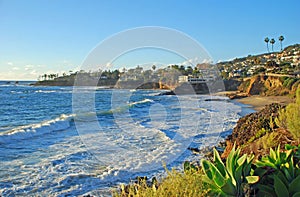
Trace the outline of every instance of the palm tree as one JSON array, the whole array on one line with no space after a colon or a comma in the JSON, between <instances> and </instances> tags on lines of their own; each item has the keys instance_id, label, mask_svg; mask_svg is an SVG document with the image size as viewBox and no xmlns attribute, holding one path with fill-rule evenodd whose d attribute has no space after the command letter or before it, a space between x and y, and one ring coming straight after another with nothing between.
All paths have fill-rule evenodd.
<instances>
[{"instance_id":1,"label":"palm tree","mask_svg":"<svg viewBox=\"0 0 300 197\"><path fill-rule=\"evenodd\" d=\"M281 35L278 39L279 39L281 47L281 52L282 50L282 42L284 39L285 38Z\"/></svg>"},{"instance_id":2,"label":"palm tree","mask_svg":"<svg viewBox=\"0 0 300 197\"><path fill-rule=\"evenodd\" d=\"M269 54L269 48L268 44L269 42L269 38L267 37L263 40L267 43L267 48Z\"/></svg>"},{"instance_id":3,"label":"palm tree","mask_svg":"<svg viewBox=\"0 0 300 197\"><path fill-rule=\"evenodd\" d=\"M270 41L270 42L272 45L272 51L274 52L273 48L274 42L275 44L275 39L273 37Z\"/></svg>"}]
</instances>

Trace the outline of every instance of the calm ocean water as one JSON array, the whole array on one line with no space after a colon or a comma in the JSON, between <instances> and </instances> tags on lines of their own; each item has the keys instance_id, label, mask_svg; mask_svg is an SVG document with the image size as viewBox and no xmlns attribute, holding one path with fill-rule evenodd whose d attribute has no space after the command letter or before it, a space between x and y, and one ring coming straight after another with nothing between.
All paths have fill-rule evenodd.
<instances>
[{"instance_id":1,"label":"calm ocean water","mask_svg":"<svg viewBox=\"0 0 300 197\"><path fill-rule=\"evenodd\" d=\"M113 187L120 183L126 183L138 176L152 176L162 171L164 162L170 167L179 166L183 161L199 159L199 155L194 155L186 148L191 147L204 147L215 144L230 133L239 118L242 109L240 105L229 102L223 97L218 101L204 101L212 96L156 96L162 91L150 90L118 90L82 87L74 91L72 87L36 87L28 86L29 82L21 82L17 85L1 81L0 87L0 196L75 196L87 194L104 195L109 195L108 188Z\"/></svg>"}]
</instances>

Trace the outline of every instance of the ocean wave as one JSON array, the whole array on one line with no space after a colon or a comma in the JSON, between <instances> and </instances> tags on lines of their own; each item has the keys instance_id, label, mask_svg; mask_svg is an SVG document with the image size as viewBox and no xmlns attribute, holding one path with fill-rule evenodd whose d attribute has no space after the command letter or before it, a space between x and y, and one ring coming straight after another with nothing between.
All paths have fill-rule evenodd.
<instances>
[{"instance_id":1,"label":"ocean wave","mask_svg":"<svg viewBox=\"0 0 300 197\"><path fill-rule=\"evenodd\" d=\"M10 91L11 94L23 94L25 92L21 91Z\"/></svg>"},{"instance_id":2,"label":"ocean wave","mask_svg":"<svg viewBox=\"0 0 300 197\"><path fill-rule=\"evenodd\" d=\"M128 104L129 106L133 106L139 104L148 103L155 102L153 100L149 99L145 99L140 101L129 103Z\"/></svg>"},{"instance_id":3,"label":"ocean wave","mask_svg":"<svg viewBox=\"0 0 300 197\"><path fill-rule=\"evenodd\" d=\"M105 111L99 111L95 114L100 115L113 114L118 113L122 113L126 111L128 109L140 104L150 103L154 102L153 100L149 99L145 99L140 101L128 103L126 105L114 107L115 108Z\"/></svg>"},{"instance_id":4,"label":"ocean wave","mask_svg":"<svg viewBox=\"0 0 300 197\"><path fill-rule=\"evenodd\" d=\"M35 93L52 93L56 92L56 90L36 90Z\"/></svg>"},{"instance_id":5,"label":"ocean wave","mask_svg":"<svg viewBox=\"0 0 300 197\"><path fill-rule=\"evenodd\" d=\"M58 117L54 119L34 124L27 125L18 127L8 131L1 133L0 134L0 143L8 143L12 141L10 140L21 140L43 135L51 132L58 131L66 129L70 127L70 123L74 116L76 116L72 114L68 115L63 114Z\"/></svg>"}]
</instances>

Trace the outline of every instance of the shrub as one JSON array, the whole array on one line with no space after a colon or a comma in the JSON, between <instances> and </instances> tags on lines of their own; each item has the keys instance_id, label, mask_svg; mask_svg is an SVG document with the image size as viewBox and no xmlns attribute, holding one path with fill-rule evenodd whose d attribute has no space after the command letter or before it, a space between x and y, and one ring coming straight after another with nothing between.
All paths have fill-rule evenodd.
<instances>
[{"instance_id":1,"label":"shrub","mask_svg":"<svg viewBox=\"0 0 300 197\"><path fill-rule=\"evenodd\" d=\"M275 118L275 122L277 126L282 128L287 129L287 118L285 108L280 108L282 109L279 109L278 113L278 117Z\"/></svg>"},{"instance_id":2,"label":"shrub","mask_svg":"<svg viewBox=\"0 0 300 197\"><path fill-rule=\"evenodd\" d=\"M287 79L289 78L286 76L282 76L281 78L280 76L280 80L282 83Z\"/></svg>"},{"instance_id":3,"label":"shrub","mask_svg":"<svg viewBox=\"0 0 300 197\"><path fill-rule=\"evenodd\" d=\"M271 148L271 147L275 147L281 142L277 140L280 136L281 135L277 132L270 132L272 133L267 133L267 134L258 139L256 143L265 150Z\"/></svg>"},{"instance_id":4,"label":"shrub","mask_svg":"<svg viewBox=\"0 0 300 197\"><path fill-rule=\"evenodd\" d=\"M288 104L286 108L279 111L279 116L275 121L277 125L287 129L293 135L294 139L299 140L300 138L300 88L298 88L296 92L296 103L292 103Z\"/></svg>"},{"instance_id":5,"label":"shrub","mask_svg":"<svg viewBox=\"0 0 300 197\"><path fill-rule=\"evenodd\" d=\"M287 125L289 131L291 132L295 139L299 139L300 137L300 88L298 88L296 92L296 103L292 103L290 104L286 107Z\"/></svg>"},{"instance_id":6,"label":"shrub","mask_svg":"<svg viewBox=\"0 0 300 197\"><path fill-rule=\"evenodd\" d=\"M261 138L263 136L268 132L269 132L268 128L267 130L263 128L261 129L253 136L248 140L248 143L250 143L256 140L257 139ZM272 118L273 117L269 118L272 119Z\"/></svg>"},{"instance_id":7,"label":"shrub","mask_svg":"<svg viewBox=\"0 0 300 197\"><path fill-rule=\"evenodd\" d=\"M300 79L298 79L293 85L291 90L294 92L296 92L297 89L300 88L299 84L300 86Z\"/></svg>"},{"instance_id":8,"label":"shrub","mask_svg":"<svg viewBox=\"0 0 300 197\"><path fill-rule=\"evenodd\" d=\"M293 149L295 147L287 147L291 149L284 152L280 152L280 146L278 146L277 150L270 149L270 154L264 157L259 161L256 162L257 169L255 169L255 174L260 176L262 178L258 184L257 183L258 192L257 196L277 196L281 197L288 196L295 196L295 197L300 195L300 170L298 164L295 165L293 156L296 155Z\"/></svg>"},{"instance_id":9,"label":"shrub","mask_svg":"<svg viewBox=\"0 0 300 197\"><path fill-rule=\"evenodd\" d=\"M161 197L178 196L187 196L196 197L207 196L207 189L203 185L201 176L204 174L201 171L197 170L191 165L191 170L185 169L185 173L175 170L167 171L167 176L159 183L154 184L150 185L144 181L126 186L122 185L120 192L115 191L112 196L119 197L124 197L128 196L133 197L152 197L157 196Z\"/></svg>"},{"instance_id":10,"label":"shrub","mask_svg":"<svg viewBox=\"0 0 300 197\"><path fill-rule=\"evenodd\" d=\"M244 155L240 157L240 149L235 149L235 144L224 164L218 153L214 148L214 163L202 159L202 171L196 167L187 162L184 163L184 172L179 172L175 170L167 171L167 177L163 179L161 183L152 183L150 186L144 179L137 183L127 186L121 186L121 191L113 193L113 196L120 196L125 197L130 196L135 197L151 197L158 196L160 197L175 196L249 196L253 195L258 196L291 196L296 197L300 195L300 170L299 166L300 152L300 145L296 146L288 145L285 146L286 151L280 151L280 145L276 150L270 149L270 154L261 158L252 166L253 156Z\"/></svg>"},{"instance_id":11,"label":"shrub","mask_svg":"<svg viewBox=\"0 0 300 197\"><path fill-rule=\"evenodd\" d=\"M293 78L289 80L286 86L286 89L287 87L290 91L292 88L292 86L297 80Z\"/></svg>"},{"instance_id":12,"label":"shrub","mask_svg":"<svg viewBox=\"0 0 300 197\"><path fill-rule=\"evenodd\" d=\"M213 196L245 196L245 191L249 186L251 184L258 182L259 178L258 176L251 176L251 166L254 156L248 156L245 154L242 156L240 156L240 149L235 150L235 145L234 145L226 161L226 165L225 166L220 157L218 152L214 148L214 163L206 160L201 160L202 167L205 174L202 178L203 182L205 182L210 188L210 194Z\"/></svg>"},{"instance_id":13,"label":"shrub","mask_svg":"<svg viewBox=\"0 0 300 197\"><path fill-rule=\"evenodd\" d=\"M287 85L289 82L291 78L287 77L287 79L286 77L283 83L283 86L286 87L287 87Z\"/></svg>"}]
</instances>

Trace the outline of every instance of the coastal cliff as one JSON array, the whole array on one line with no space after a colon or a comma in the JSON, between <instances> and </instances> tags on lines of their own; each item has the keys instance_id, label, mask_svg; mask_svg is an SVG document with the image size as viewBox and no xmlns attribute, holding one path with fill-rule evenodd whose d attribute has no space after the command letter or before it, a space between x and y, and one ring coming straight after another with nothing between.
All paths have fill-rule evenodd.
<instances>
[{"instance_id":1,"label":"coastal cliff","mask_svg":"<svg viewBox=\"0 0 300 197\"><path fill-rule=\"evenodd\" d=\"M252 95L273 96L278 96L291 94L295 94L295 92L300 85L300 78L295 77L291 76L283 76L263 75L257 75L243 81L239 87L238 88L239 91L244 93L248 95Z\"/></svg>"}]
</instances>

